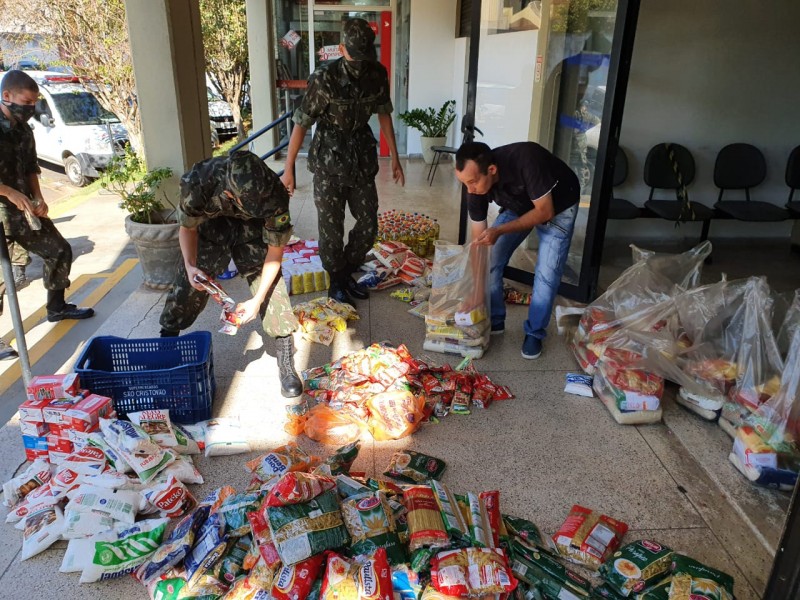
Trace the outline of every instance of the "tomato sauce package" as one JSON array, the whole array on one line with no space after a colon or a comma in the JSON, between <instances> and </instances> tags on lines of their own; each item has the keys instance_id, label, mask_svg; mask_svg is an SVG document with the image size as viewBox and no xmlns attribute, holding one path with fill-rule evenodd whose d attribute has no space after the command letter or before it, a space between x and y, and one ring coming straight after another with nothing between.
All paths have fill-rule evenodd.
<instances>
[{"instance_id":1,"label":"tomato sauce package","mask_svg":"<svg viewBox=\"0 0 800 600\"><path fill-rule=\"evenodd\" d=\"M619 548L622 539L628 529L627 524L578 505L574 505L565 521L557 532L552 536L561 556L568 560L596 569Z\"/></svg>"},{"instance_id":2,"label":"tomato sauce package","mask_svg":"<svg viewBox=\"0 0 800 600\"><path fill-rule=\"evenodd\" d=\"M270 592L271 600L306 600L322 568L325 555L321 553L290 566L285 565L275 574Z\"/></svg>"}]
</instances>

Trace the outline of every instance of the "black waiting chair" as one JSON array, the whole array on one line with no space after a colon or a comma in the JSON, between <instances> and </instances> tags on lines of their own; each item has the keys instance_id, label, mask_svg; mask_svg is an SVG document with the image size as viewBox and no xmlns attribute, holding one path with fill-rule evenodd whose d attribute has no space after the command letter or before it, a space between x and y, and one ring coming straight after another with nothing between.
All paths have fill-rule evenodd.
<instances>
[{"instance_id":1,"label":"black waiting chair","mask_svg":"<svg viewBox=\"0 0 800 600\"><path fill-rule=\"evenodd\" d=\"M800 146L797 146L791 151L787 164L785 176L785 181L790 190L788 200L786 206L793 218L800 218L800 200L793 200L795 190L800 188Z\"/></svg>"},{"instance_id":2,"label":"black waiting chair","mask_svg":"<svg viewBox=\"0 0 800 600\"><path fill-rule=\"evenodd\" d=\"M608 218L613 219L627 220L639 218L641 215L641 209L629 201L615 197L612 189L609 207ZM623 184L627 178L628 172L628 160L626 154L618 145L614 167L612 186L616 187Z\"/></svg>"},{"instance_id":3,"label":"black waiting chair","mask_svg":"<svg viewBox=\"0 0 800 600\"><path fill-rule=\"evenodd\" d=\"M714 171L714 183L719 189L719 196L715 208L724 215L738 220L754 222L775 222L789 219L789 211L770 203L750 200L750 190L763 182L766 177L766 161L761 151L753 145L742 143L733 143L721 149L717 156ZM745 201L723 201L723 193L728 190L745 190Z\"/></svg>"},{"instance_id":4,"label":"black waiting chair","mask_svg":"<svg viewBox=\"0 0 800 600\"><path fill-rule=\"evenodd\" d=\"M695 161L690 151L680 144L661 143L650 149L645 160L644 171L644 181L650 188L649 198L645 203L645 208L660 219L676 222L694 221L703 223L700 242L705 241L708 237L711 220L714 214L712 209L700 203L689 201L688 207L684 205L682 195L685 194L688 202L688 192L686 188L692 183L695 177ZM675 199L654 199L656 189L675 190Z\"/></svg>"},{"instance_id":5,"label":"black waiting chair","mask_svg":"<svg viewBox=\"0 0 800 600\"><path fill-rule=\"evenodd\" d=\"M450 154L455 155L459 148L448 146L432 146L431 150L435 153L428 173L429 186L431 186L443 154Z\"/></svg>"}]
</instances>

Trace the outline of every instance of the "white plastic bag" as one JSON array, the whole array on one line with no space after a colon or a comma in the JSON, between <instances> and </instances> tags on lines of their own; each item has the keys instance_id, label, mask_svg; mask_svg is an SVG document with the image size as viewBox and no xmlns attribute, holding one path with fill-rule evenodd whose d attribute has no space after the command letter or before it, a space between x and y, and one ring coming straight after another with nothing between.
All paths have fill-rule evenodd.
<instances>
[{"instance_id":1,"label":"white plastic bag","mask_svg":"<svg viewBox=\"0 0 800 600\"><path fill-rule=\"evenodd\" d=\"M204 422L205 438L205 457L228 455L250 452L251 449L243 430L237 417L226 417L222 418L212 419Z\"/></svg>"},{"instance_id":2,"label":"white plastic bag","mask_svg":"<svg viewBox=\"0 0 800 600\"><path fill-rule=\"evenodd\" d=\"M134 523L141 501L139 492L131 490L114 490L84 484L80 486L70 494L70 500L66 507L68 511L76 511L85 512L94 511L106 514L118 521L125 523Z\"/></svg>"},{"instance_id":3,"label":"white plastic bag","mask_svg":"<svg viewBox=\"0 0 800 600\"><path fill-rule=\"evenodd\" d=\"M135 455L150 455L160 453L161 449L142 428L132 423L118 419L100 419L100 428L108 443L116 449Z\"/></svg>"},{"instance_id":4,"label":"white plastic bag","mask_svg":"<svg viewBox=\"0 0 800 600\"><path fill-rule=\"evenodd\" d=\"M154 409L128 413L127 415L131 422L137 425L161 447L173 447L178 445L175 432L169 416L169 410Z\"/></svg>"},{"instance_id":5,"label":"white plastic bag","mask_svg":"<svg viewBox=\"0 0 800 600\"><path fill-rule=\"evenodd\" d=\"M63 539L68 540L86 538L108 531L114 528L116 524L115 520L107 514L95 511L77 511L68 509L64 516L65 524L62 536Z\"/></svg>"},{"instance_id":6,"label":"white plastic bag","mask_svg":"<svg viewBox=\"0 0 800 600\"><path fill-rule=\"evenodd\" d=\"M149 519L125 528L115 529L113 538L94 541L80 579L81 584L118 577L132 572L147 560L158 548L163 540L169 519Z\"/></svg>"},{"instance_id":7,"label":"white plastic bag","mask_svg":"<svg viewBox=\"0 0 800 600\"><path fill-rule=\"evenodd\" d=\"M7 482L3 486L4 506L13 507L25 498L27 494L51 480L50 464L44 459L37 459L21 474Z\"/></svg>"},{"instance_id":8,"label":"white plastic bag","mask_svg":"<svg viewBox=\"0 0 800 600\"><path fill-rule=\"evenodd\" d=\"M62 511L59 506L47 503L32 506L24 521L23 538L21 560L25 560L32 557L48 548L60 538L64 527L64 520Z\"/></svg>"}]
</instances>

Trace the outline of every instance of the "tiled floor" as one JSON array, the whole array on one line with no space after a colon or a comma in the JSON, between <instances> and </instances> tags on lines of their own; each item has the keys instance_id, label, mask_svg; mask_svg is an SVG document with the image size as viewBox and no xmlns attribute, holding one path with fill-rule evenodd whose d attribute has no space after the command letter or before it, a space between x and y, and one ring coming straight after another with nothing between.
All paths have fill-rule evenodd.
<instances>
[{"instance_id":1,"label":"tiled floor","mask_svg":"<svg viewBox=\"0 0 800 600\"><path fill-rule=\"evenodd\" d=\"M355 467L372 475L381 473L395 449L409 447L438 456L449 463L443 480L457 492L500 489L503 511L535 520L547 533L556 530L574 502L600 510L631 525L628 539L651 537L734 575L738 599L757 599L768 575L771 558L766 546L775 544L786 496L753 488L726 464L730 441L715 427L705 425L668 403L666 424L631 428L617 425L598 401L564 394L564 374L577 368L564 342L552 328L539 361L525 361L520 355L524 307L510 307L506 335L492 339L491 349L475 366L498 382L509 386L518 396L467 416L451 415L437 425L427 425L411 437L393 442L365 442ZM254 326L248 326L234 338L214 334L218 415L239 415L251 438L254 453L288 440L283 430L285 401L280 397L274 353ZM19 533L3 525L5 543L0 548L0 581L6 597L115 598L145 598L145 592L129 578L80 587L76 576L56 573L64 550L52 549L26 562L18 561ZM320 365L349 351L383 340L407 344L412 353L442 363L453 358L423 351L424 323L406 312L407 307L384 292L358 304L360 318L329 347L297 342L297 368ZM423 165L413 161L407 164L407 186L395 187L384 169L379 176L381 207L421 211L441 220L443 238L456 239L459 194L448 164L439 170L434 187L428 188ZM163 295L139 289L97 333L141 338L156 335ZM242 488L248 479L242 464L252 455L200 459L197 464L207 479L198 494L226 483ZM316 237L316 217L306 172L300 167L301 185L292 202L292 215L298 236ZM208 309L192 329L217 330L216 311ZM0 433L9 448L19 439L14 419ZM227 288L235 298L245 297L246 287L236 279ZM298 441L307 450L320 453L330 451L304 438ZM761 540L751 529L750 522L763 528ZM761 521L752 515L760 506Z\"/></svg>"}]
</instances>

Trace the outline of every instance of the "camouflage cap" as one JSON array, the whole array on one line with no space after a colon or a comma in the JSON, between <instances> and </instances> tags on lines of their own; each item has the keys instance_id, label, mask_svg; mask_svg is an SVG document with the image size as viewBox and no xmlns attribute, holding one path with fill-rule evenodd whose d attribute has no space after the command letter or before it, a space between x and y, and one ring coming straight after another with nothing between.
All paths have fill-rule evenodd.
<instances>
[{"instance_id":1,"label":"camouflage cap","mask_svg":"<svg viewBox=\"0 0 800 600\"><path fill-rule=\"evenodd\" d=\"M265 218L272 217L275 213L277 207L273 197L276 193L280 195L285 189L276 174L269 169L261 158L252 152L240 150L232 154L228 159L226 178L226 190L233 194L244 212L255 218Z\"/></svg>"},{"instance_id":2,"label":"camouflage cap","mask_svg":"<svg viewBox=\"0 0 800 600\"><path fill-rule=\"evenodd\" d=\"M344 22L342 33L342 42L351 58L358 61L362 60L377 61L377 53L374 46L375 34L368 22L359 18L353 18Z\"/></svg>"}]
</instances>

